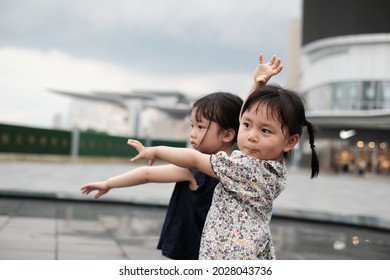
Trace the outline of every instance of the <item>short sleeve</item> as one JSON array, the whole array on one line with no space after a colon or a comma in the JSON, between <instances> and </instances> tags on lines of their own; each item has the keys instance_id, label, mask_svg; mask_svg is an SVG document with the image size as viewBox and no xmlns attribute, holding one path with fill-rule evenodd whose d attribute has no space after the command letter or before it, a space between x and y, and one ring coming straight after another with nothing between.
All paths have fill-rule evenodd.
<instances>
[{"instance_id":1,"label":"short sleeve","mask_svg":"<svg viewBox=\"0 0 390 280\"><path fill-rule=\"evenodd\" d=\"M231 175L232 168L233 163L225 152L220 152L216 154L212 154L210 157L210 162L213 170L215 174L221 183L228 188L232 187L234 186L233 175L232 173Z\"/></svg>"},{"instance_id":2,"label":"short sleeve","mask_svg":"<svg viewBox=\"0 0 390 280\"><path fill-rule=\"evenodd\" d=\"M229 157L224 151L211 156L210 160L213 170L225 189L234 192L240 197L245 199L262 196L266 193L274 198L279 194L280 190L284 188L285 181L283 168L280 168L285 165L273 162L258 160L247 156L239 151L235 151Z\"/></svg>"}]
</instances>

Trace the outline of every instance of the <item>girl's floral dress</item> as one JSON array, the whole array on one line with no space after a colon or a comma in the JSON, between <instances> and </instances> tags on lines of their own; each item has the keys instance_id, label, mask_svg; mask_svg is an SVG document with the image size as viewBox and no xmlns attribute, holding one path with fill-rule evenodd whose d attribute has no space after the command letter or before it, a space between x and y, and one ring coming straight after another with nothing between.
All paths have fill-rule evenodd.
<instances>
[{"instance_id":1,"label":"girl's floral dress","mask_svg":"<svg viewBox=\"0 0 390 280\"><path fill-rule=\"evenodd\" d=\"M215 189L212 204L207 217L202 236L199 259L232 259L236 260L247 259L275 259L274 249L269 224L272 213L273 201L286 186L286 169L284 159L280 162L264 160L260 160L250 157L239 151L234 151L230 157L223 151L209 157L213 169L220 182Z\"/></svg>"}]
</instances>

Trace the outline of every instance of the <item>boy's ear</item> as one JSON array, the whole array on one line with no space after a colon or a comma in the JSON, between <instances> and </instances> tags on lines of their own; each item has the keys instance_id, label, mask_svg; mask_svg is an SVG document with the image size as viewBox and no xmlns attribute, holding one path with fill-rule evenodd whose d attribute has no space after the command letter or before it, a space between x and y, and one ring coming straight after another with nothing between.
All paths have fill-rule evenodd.
<instances>
[{"instance_id":1,"label":"boy's ear","mask_svg":"<svg viewBox=\"0 0 390 280\"><path fill-rule=\"evenodd\" d=\"M295 134L293 135L288 138L283 151L285 152L289 152L290 150L294 148L294 147L298 142L300 138L301 137L297 134Z\"/></svg>"},{"instance_id":2,"label":"boy's ear","mask_svg":"<svg viewBox=\"0 0 390 280\"><path fill-rule=\"evenodd\" d=\"M233 129L228 129L223 131L224 134L223 139L225 142L229 142L233 141L233 140L235 136L235 130Z\"/></svg>"}]
</instances>

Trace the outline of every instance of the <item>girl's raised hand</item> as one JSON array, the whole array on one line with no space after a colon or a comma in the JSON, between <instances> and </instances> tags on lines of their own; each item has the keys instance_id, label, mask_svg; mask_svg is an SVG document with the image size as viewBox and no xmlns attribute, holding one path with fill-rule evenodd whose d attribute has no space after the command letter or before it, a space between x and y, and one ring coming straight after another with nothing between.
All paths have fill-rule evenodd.
<instances>
[{"instance_id":1,"label":"girl's raised hand","mask_svg":"<svg viewBox=\"0 0 390 280\"><path fill-rule=\"evenodd\" d=\"M281 72L283 68L281 64L281 60L280 56L278 59L274 54L268 63L264 63L264 61L262 53L260 53L259 58L259 62L255 70L254 75L254 80L259 83L262 84L266 84L271 77Z\"/></svg>"},{"instance_id":2,"label":"girl's raised hand","mask_svg":"<svg viewBox=\"0 0 390 280\"><path fill-rule=\"evenodd\" d=\"M146 147L140 142L136 140L130 139L128 139L127 144L136 149L137 150L139 154L132 158L131 160L132 162L143 158L149 159L148 160L149 165L153 165L156 159L156 156L155 156L153 147Z\"/></svg>"}]
</instances>

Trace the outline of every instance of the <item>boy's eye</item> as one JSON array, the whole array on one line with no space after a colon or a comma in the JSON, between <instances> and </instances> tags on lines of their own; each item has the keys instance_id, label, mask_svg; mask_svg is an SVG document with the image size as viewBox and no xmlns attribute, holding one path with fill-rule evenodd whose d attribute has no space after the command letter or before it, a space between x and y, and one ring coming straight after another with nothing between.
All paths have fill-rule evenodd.
<instances>
[{"instance_id":1,"label":"boy's eye","mask_svg":"<svg viewBox=\"0 0 390 280\"><path fill-rule=\"evenodd\" d=\"M265 133L270 133L270 130L266 129L267 128L264 128L260 130L262 131L260 132Z\"/></svg>"},{"instance_id":2,"label":"boy's eye","mask_svg":"<svg viewBox=\"0 0 390 280\"><path fill-rule=\"evenodd\" d=\"M249 127L249 123L243 123L243 126L247 128Z\"/></svg>"}]
</instances>

